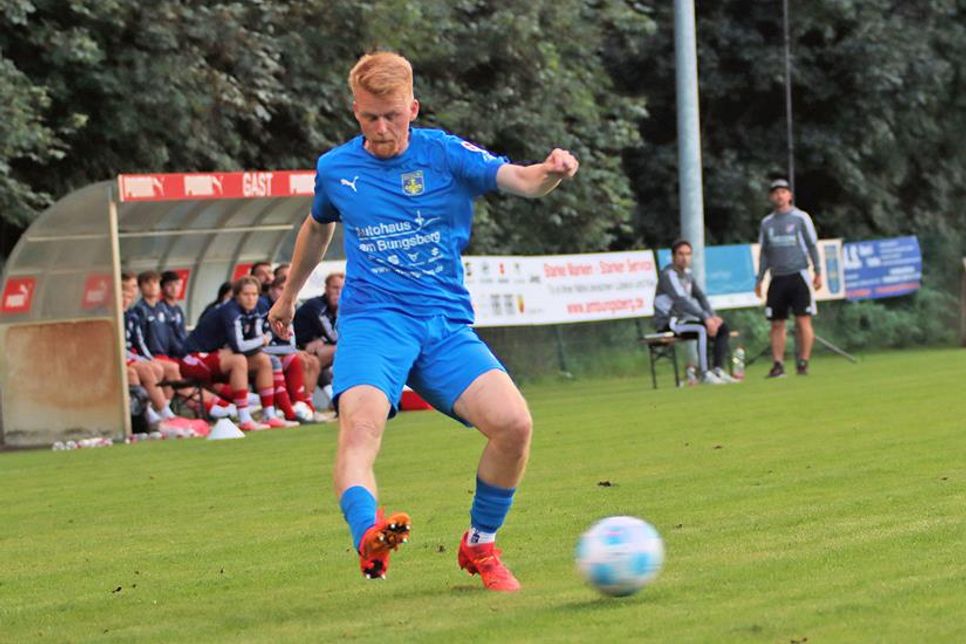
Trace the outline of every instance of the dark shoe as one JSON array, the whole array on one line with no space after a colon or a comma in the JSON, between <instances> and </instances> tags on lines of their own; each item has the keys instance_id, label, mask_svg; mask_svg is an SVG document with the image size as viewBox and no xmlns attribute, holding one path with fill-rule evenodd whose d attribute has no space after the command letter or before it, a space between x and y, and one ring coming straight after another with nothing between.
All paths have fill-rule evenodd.
<instances>
[{"instance_id":1,"label":"dark shoe","mask_svg":"<svg viewBox=\"0 0 966 644\"><path fill-rule=\"evenodd\" d=\"M803 359L799 359L796 363L796 371L797 375L804 376L808 375L808 361Z\"/></svg>"},{"instance_id":2,"label":"dark shoe","mask_svg":"<svg viewBox=\"0 0 966 644\"><path fill-rule=\"evenodd\" d=\"M772 368L768 374L766 378L781 378L786 376L784 369L783 364L779 362L775 362Z\"/></svg>"}]
</instances>

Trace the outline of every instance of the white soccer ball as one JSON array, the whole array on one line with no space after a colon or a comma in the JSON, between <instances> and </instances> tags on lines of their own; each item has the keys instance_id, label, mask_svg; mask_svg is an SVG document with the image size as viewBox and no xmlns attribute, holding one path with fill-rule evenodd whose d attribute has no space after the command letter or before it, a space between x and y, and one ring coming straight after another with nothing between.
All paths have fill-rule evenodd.
<instances>
[{"instance_id":1,"label":"white soccer ball","mask_svg":"<svg viewBox=\"0 0 966 644\"><path fill-rule=\"evenodd\" d=\"M662 539L653 526L638 518L626 516L616 516L603 519L593 525L579 540L576 551L576 561L578 569L587 581L601 592L611 596L626 596L634 593L654 579L660 571L664 560L664 547Z\"/></svg>"}]
</instances>

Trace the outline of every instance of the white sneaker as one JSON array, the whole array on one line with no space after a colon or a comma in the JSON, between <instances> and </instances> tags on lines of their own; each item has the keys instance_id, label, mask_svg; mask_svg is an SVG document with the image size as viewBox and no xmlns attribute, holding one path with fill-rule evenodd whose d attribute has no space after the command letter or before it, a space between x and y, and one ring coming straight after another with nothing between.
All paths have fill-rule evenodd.
<instances>
[{"instance_id":1,"label":"white sneaker","mask_svg":"<svg viewBox=\"0 0 966 644\"><path fill-rule=\"evenodd\" d=\"M722 367L718 367L713 370L714 375L725 384L733 384L738 383L741 381L728 374Z\"/></svg>"},{"instance_id":2,"label":"white sneaker","mask_svg":"<svg viewBox=\"0 0 966 644\"><path fill-rule=\"evenodd\" d=\"M310 423L313 422L313 412L309 406L303 401L297 401L292 407L297 419L302 422Z\"/></svg>"},{"instance_id":3,"label":"white sneaker","mask_svg":"<svg viewBox=\"0 0 966 644\"><path fill-rule=\"evenodd\" d=\"M700 380L701 384L716 385L721 385L726 384L725 381L721 380L715 373L711 371L706 371L702 376Z\"/></svg>"},{"instance_id":4,"label":"white sneaker","mask_svg":"<svg viewBox=\"0 0 966 644\"><path fill-rule=\"evenodd\" d=\"M231 417L237 418L237 408L233 403L228 405L214 405L208 413L211 418L216 419Z\"/></svg>"}]
</instances>

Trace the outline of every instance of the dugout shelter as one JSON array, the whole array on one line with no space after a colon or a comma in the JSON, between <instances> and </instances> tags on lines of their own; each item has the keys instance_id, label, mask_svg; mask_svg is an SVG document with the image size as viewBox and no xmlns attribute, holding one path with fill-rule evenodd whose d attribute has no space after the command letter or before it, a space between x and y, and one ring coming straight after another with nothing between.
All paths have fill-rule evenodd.
<instances>
[{"instance_id":1,"label":"dugout shelter","mask_svg":"<svg viewBox=\"0 0 966 644\"><path fill-rule=\"evenodd\" d=\"M255 261L283 261L290 258L297 230L311 206L315 171L260 171L248 172L120 175L117 180L95 183L68 194L43 212L23 234L4 266L0 313L0 444L16 447L43 446L62 440L99 436L121 439L130 432L123 322L119 284L121 271L172 270L179 272L185 282L180 301L190 327L216 294L219 284L245 273ZM340 227L331 250L335 258L342 254Z\"/></svg>"}]
</instances>

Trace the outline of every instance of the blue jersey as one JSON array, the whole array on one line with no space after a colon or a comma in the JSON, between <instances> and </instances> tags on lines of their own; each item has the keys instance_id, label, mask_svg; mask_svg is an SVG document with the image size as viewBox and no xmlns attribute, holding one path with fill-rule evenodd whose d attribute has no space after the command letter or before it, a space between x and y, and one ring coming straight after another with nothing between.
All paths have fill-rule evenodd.
<instances>
[{"instance_id":1,"label":"blue jersey","mask_svg":"<svg viewBox=\"0 0 966 644\"><path fill-rule=\"evenodd\" d=\"M411 128L408 148L401 155L388 159L377 158L364 149L364 139L361 135L319 157L312 214L318 222L343 222L347 273L340 301L340 313L346 315L376 309L390 309L421 318L441 314L455 321L470 323L474 320L469 295L464 285L461 253L470 239L474 198L497 188L496 175L499 167L508 161L440 130Z\"/></svg>"},{"instance_id":2,"label":"blue jersey","mask_svg":"<svg viewBox=\"0 0 966 644\"><path fill-rule=\"evenodd\" d=\"M167 355L171 347L170 334L165 307L160 301L153 306L141 299L134 306L140 319L142 331L147 347L154 356Z\"/></svg>"},{"instance_id":3,"label":"blue jersey","mask_svg":"<svg viewBox=\"0 0 966 644\"><path fill-rule=\"evenodd\" d=\"M323 294L306 300L296 311L294 318L294 330L297 343L300 348L317 339L321 339L327 344L336 344L338 340L338 332L336 328L336 312L330 309Z\"/></svg>"},{"instance_id":4,"label":"blue jersey","mask_svg":"<svg viewBox=\"0 0 966 644\"><path fill-rule=\"evenodd\" d=\"M263 317L257 308L251 311L245 311L234 301L229 301L205 314L187 338L185 348L188 353L206 352L211 353L229 346L234 352L249 355L259 352L263 345Z\"/></svg>"},{"instance_id":5,"label":"blue jersey","mask_svg":"<svg viewBox=\"0 0 966 644\"><path fill-rule=\"evenodd\" d=\"M184 313L179 304L170 304L163 300L158 303L165 315L165 320L168 326L168 348L166 355L179 358L185 356L184 344L187 338L187 333Z\"/></svg>"}]
</instances>

